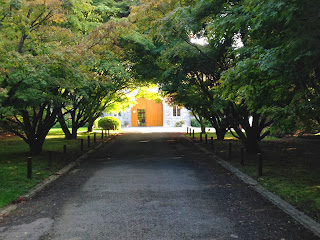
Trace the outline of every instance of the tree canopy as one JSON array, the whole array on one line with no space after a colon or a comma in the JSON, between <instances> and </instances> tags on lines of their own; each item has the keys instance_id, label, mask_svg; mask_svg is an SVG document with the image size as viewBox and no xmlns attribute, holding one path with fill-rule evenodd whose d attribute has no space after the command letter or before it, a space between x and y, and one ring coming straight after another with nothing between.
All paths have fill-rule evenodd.
<instances>
[{"instance_id":1,"label":"tree canopy","mask_svg":"<svg viewBox=\"0 0 320 240\"><path fill-rule=\"evenodd\" d=\"M297 131L316 131L320 129L319 93L320 57L319 29L320 25L320 4L311 0L301 1L269 0L265 1L249 0L224 1L218 0L147 0L134 1L126 0L70 0L66 1L50 0L14 1L0 0L0 114L1 126L23 138L29 145L32 152L39 152L48 131L58 120L63 127L64 115L70 114L72 118L72 130L65 128L66 137L75 138L79 127L89 122L89 128L105 109L123 106L120 101L128 101L126 94L137 85L154 82L174 101L192 110L194 114L211 122L221 141L228 130L242 141L248 151L259 151L258 142L270 133L291 133Z\"/></svg>"},{"instance_id":2,"label":"tree canopy","mask_svg":"<svg viewBox=\"0 0 320 240\"><path fill-rule=\"evenodd\" d=\"M131 19L141 34L148 37L156 48L153 52L157 53L155 63L160 70L157 77L164 91L172 95L176 101L184 104L191 110L195 109L209 120L216 119L218 123L225 119L224 128L233 129L233 134L241 139L249 151L257 151L258 147L257 142L268 134L270 125L273 132L293 132L299 129L312 130L319 129L319 64L319 26L320 22L319 13L320 5L314 1L299 1L289 2L282 0L255 1L247 0L227 1L213 0L187 1L163 0L161 1L141 1L141 5L135 6L132 11ZM202 40L203 44L196 44L198 39Z\"/></svg>"},{"instance_id":3,"label":"tree canopy","mask_svg":"<svg viewBox=\"0 0 320 240\"><path fill-rule=\"evenodd\" d=\"M88 122L92 124L108 106L125 99L121 93L127 88L132 87L133 79L129 73L128 63L122 59L123 52L117 42L119 37L124 31L128 31L128 21L111 18L113 16L127 16L130 2L124 1L62 1L52 0L48 1L2 1L0 12L0 35L1 39L0 58L0 99L1 103L0 116L1 127L18 135L29 144L31 153L38 154L51 127L58 121L62 122L63 115L70 114L72 118L72 138L76 138L76 130ZM64 131L68 138L68 130Z\"/></svg>"}]
</instances>

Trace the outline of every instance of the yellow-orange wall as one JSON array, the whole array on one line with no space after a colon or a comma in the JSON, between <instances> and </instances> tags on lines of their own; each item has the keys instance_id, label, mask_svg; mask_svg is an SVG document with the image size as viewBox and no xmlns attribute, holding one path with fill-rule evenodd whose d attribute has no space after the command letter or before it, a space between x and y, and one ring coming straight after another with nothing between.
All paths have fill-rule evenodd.
<instances>
[{"instance_id":1,"label":"yellow-orange wall","mask_svg":"<svg viewBox=\"0 0 320 240\"><path fill-rule=\"evenodd\" d=\"M137 103L131 110L131 121L132 127L137 127L138 125L138 113L137 109L145 109L146 119L146 126L163 126L163 106L161 102L159 103L154 102L156 101L146 99L144 98L139 98L138 100L137 98Z\"/></svg>"}]
</instances>

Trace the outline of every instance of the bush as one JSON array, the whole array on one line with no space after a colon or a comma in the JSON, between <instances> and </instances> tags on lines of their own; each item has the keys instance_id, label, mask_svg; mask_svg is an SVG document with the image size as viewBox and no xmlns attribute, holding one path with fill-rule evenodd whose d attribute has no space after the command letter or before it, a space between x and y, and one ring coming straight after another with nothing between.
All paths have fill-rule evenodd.
<instances>
[{"instance_id":1,"label":"bush","mask_svg":"<svg viewBox=\"0 0 320 240\"><path fill-rule=\"evenodd\" d=\"M200 123L194 118L192 119L191 120L191 126L194 127L201 127ZM206 124L205 122L206 127L212 127L211 123L209 122L211 121L206 120Z\"/></svg>"},{"instance_id":2,"label":"bush","mask_svg":"<svg viewBox=\"0 0 320 240\"><path fill-rule=\"evenodd\" d=\"M114 129L114 125L115 126L115 130L119 130L121 127L121 123L119 119L118 118L109 116L110 117L104 117L100 119L98 123L98 127L104 129Z\"/></svg>"},{"instance_id":3,"label":"bush","mask_svg":"<svg viewBox=\"0 0 320 240\"><path fill-rule=\"evenodd\" d=\"M185 121L183 120L179 121L178 120L175 124L175 127L182 127L183 125L184 123L185 125Z\"/></svg>"},{"instance_id":4,"label":"bush","mask_svg":"<svg viewBox=\"0 0 320 240\"><path fill-rule=\"evenodd\" d=\"M68 128L72 128L72 120L71 119L67 119L66 117L66 121L65 121ZM51 128L61 128L60 122L58 122ZM89 123L87 121L87 124L86 122L84 126L81 127L88 127Z\"/></svg>"}]
</instances>

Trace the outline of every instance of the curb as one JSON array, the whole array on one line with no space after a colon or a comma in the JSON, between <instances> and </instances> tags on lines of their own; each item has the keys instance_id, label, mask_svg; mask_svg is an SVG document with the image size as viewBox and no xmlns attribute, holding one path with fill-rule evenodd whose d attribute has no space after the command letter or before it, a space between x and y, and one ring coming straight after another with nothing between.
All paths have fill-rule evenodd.
<instances>
[{"instance_id":1,"label":"curb","mask_svg":"<svg viewBox=\"0 0 320 240\"><path fill-rule=\"evenodd\" d=\"M198 144L189 138L185 136L185 138L211 157L219 164L226 169L238 177L238 178L251 187L257 192L275 205L280 209L289 215L294 219L301 224L306 228L312 231L316 236L320 237L320 223L317 222L310 217L303 213L287 202L285 201L275 194L267 190L255 180L234 167L229 163L223 160L215 155L210 151Z\"/></svg>"},{"instance_id":2,"label":"curb","mask_svg":"<svg viewBox=\"0 0 320 240\"><path fill-rule=\"evenodd\" d=\"M77 159L58 171L54 173L31 189L26 193L17 198L27 199L31 198L56 180L64 175L77 165L78 165L86 159L92 153L96 150L100 148L106 143L114 139L119 134L115 134L106 140L100 143L92 149L89 150ZM13 211L18 207L20 203L15 203L17 204L11 204L1 209L0 210L0 220L2 219Z\"/></svg>"}]
</instances>

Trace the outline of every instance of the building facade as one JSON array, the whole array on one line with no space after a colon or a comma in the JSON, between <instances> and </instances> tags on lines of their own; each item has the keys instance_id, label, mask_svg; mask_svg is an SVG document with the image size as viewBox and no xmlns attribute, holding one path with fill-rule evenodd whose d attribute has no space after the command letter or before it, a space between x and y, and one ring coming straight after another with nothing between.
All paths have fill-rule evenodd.
<instances>
[{"instance_id":1,"label":"building facade","mask_svg":"<svg viewBox=\"0 0 320 240\"><path fill-rule=\"evenodd\" d=\"M116 116L121 122L122 127L146 127L159 126L168 127L187 126L191 126L191 118L190 111L183 107L181 107L164 102L166 101L158 102L144 98L140 98L136 100L137 104L131 108L127 109L127 110L116 115Z\"/></svg>"}]
</instances>

